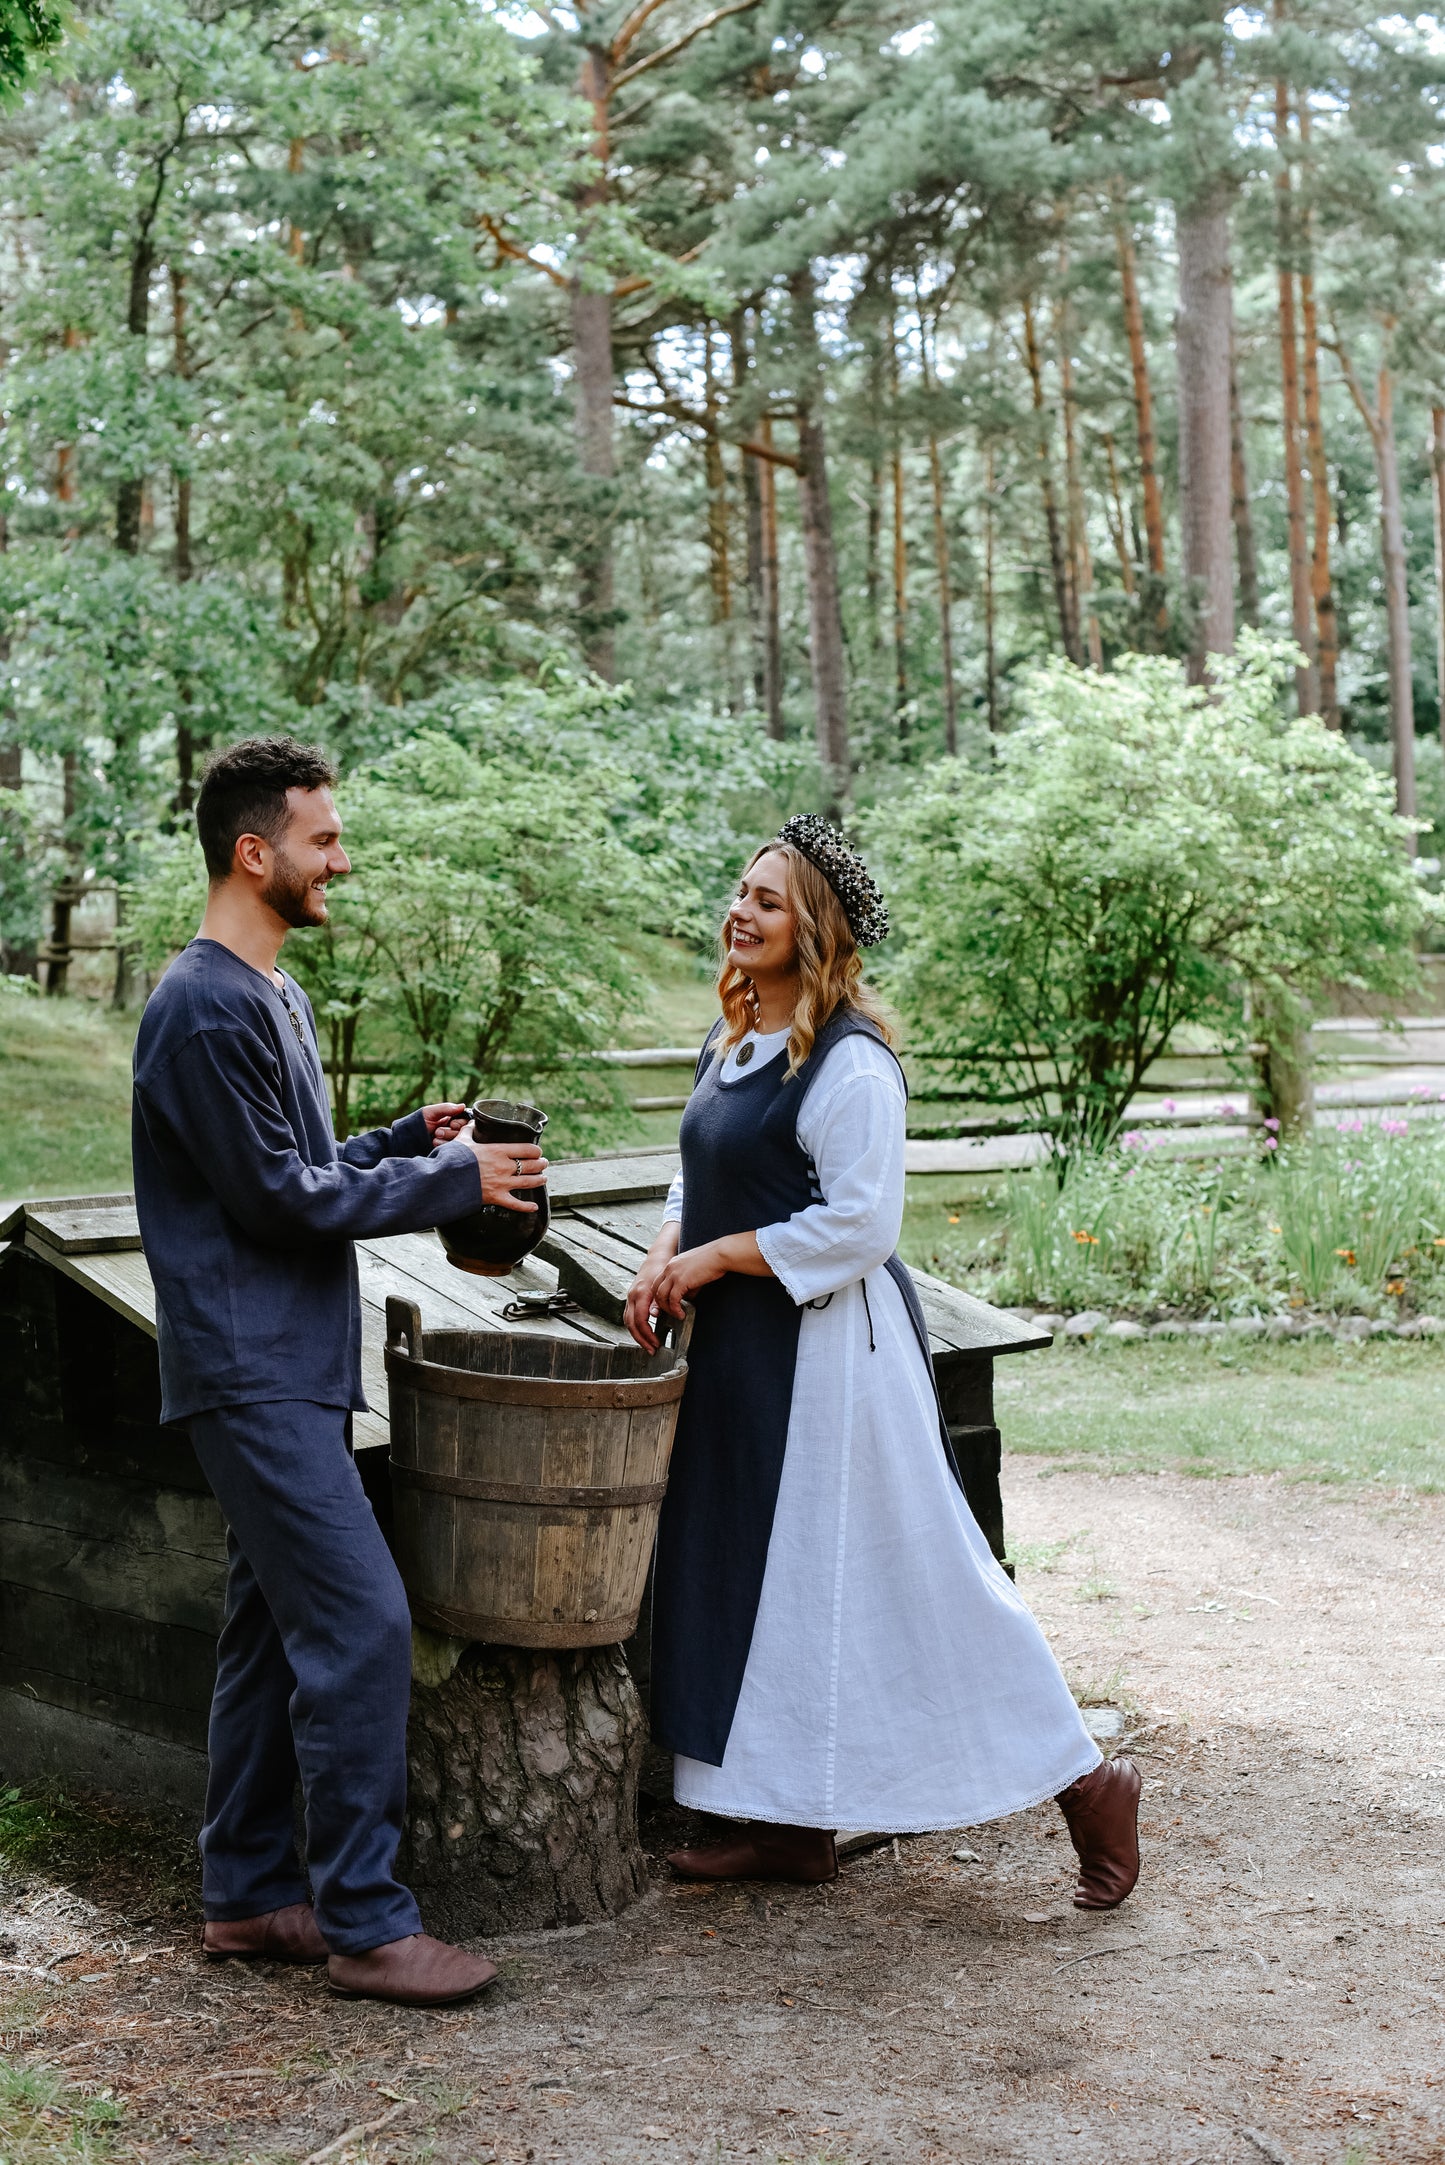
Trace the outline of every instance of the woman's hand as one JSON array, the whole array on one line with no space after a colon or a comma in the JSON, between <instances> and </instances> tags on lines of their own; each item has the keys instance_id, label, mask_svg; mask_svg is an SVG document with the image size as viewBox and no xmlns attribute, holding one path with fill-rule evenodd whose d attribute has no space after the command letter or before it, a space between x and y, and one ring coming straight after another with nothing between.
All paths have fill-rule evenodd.
<instances>
[{"instance_id":1,"label":"woman's hand","mask_svg":"<svg viewBox=\"0 0 1445 2165\"><path fill-rule=\"evenodd\" d=\"M684 1302L698 1289L724 1276L730 1267L723 1252L727 1244L720 1239L679 1253L658 1276L653 1289L653 1301L659 1315L682 1316Z\"/></svg>"},{"instance_id":2,"label":"woman's hand","mask_svg":"<svg viewBox=\"0 0 1445 2165\"><path fill-rule=\"evenodd\" d=\"M624 1313L625 1326L637 1344L650 1353L657 1350L659 1342L652 1320L657 1305L655 1291L658 1280L676 1256L680 1237L680 1223L672 1220L665 1224L645 1259L628 1293Z\"/></svg>"}]
</instances>

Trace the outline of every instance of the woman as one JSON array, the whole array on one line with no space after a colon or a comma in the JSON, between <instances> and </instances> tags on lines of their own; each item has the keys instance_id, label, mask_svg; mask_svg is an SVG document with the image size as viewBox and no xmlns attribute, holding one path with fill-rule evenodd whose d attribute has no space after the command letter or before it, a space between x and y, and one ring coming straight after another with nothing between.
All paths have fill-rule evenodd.
<instances>
[{"instance_id":1,"label":"woman","mask_svg":"<svg viewBox=\"0 0 1445 2165\"><path fill-rule=\"evenodd\" d=\"M1113 1908L1137 1879L1137 1771L1129 1761L1102 1762L1037 1624L986 1545L965 1503L936 1395L918 1294L895 1252L904 1202L905 1085L882 1018L862 984L859 950L886 935L886 907L865 866L828 822L809 814L792 819L744 871L725 923L721 1005L681 1127L682 1166L659 1233L628 1296L627 1327L645 1349L656 1347L655 1319L696 1303L689 1371L657 1544L652 1652L654 1736L674 1751L678 1802L743 1824L730 1839L668 1860L687 1878L832 1879L837 1830L915 1832L981 1823L1058 1796L1081 1860L1078 1907Z\"/></svg>"}]
</instances>

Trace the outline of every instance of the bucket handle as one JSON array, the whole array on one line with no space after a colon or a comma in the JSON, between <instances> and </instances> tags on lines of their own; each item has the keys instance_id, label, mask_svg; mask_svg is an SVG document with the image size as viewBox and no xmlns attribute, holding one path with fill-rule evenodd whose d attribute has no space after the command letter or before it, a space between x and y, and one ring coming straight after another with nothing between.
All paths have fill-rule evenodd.
<instances>
[{"instance_id":1,"label":"bucket handle","mask_svg":"<svg viewBox=\"0 0 1445 2165\"><path fill-rule=\"evenodd\" d=\"M404 1348L407 1356L415 1361L422 1358L422 1323L418 1303L395 1295L388 1295L386 1302L386 1342L388 1351L400 1353Z\"/></svg>"},{"instance_id":2,"label":"bucket handle","mask_svg":"<svg viewBox=\"0 0 1445 2165\"><path fill-rule=\"evenodd\" d=\"M659 1333L663 1345L670 1348L675 1362L686 1356L696 1317L695 1306L690 1302L684 1301L682 1318L669 1317L658 1320L666 1322L666 1329Z\"/></svg>"}]
</instances>

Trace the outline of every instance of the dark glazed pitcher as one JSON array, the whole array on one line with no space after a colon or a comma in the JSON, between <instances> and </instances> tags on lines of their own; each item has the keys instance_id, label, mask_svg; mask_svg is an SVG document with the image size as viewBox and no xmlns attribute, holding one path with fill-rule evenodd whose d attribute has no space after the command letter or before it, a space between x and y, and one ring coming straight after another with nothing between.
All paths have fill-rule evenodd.
<instances>
[{"instance_id":1,"label":"dark glazed pitcher","mask_svg":"<svg viewBox=\"0 0 1445 2165\"><path fill-rule=\"evenodd\" d=\"M513 1190L519 1200L533 1201L538 1206L534 1213L515 1212L499 1205L485 1205L469 1215L437 1229L451 1264L477 1275L503 1276L538 1246L550 1223L547 1193L544 1187ZM535 1106L504 1101L478 1101L469 1108L476 1143L538 1143L549 1116Z\"/></svg>"}]
</instances>

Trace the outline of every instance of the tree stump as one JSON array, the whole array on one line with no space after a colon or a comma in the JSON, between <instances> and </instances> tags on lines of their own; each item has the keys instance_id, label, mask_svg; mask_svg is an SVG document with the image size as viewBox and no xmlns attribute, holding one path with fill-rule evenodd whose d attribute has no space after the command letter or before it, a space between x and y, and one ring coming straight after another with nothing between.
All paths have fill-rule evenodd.
<instances>
[{"instance_id":1,"label":"tree stump","mask_svg":"<svg viewBox=\"0 0 1445 2165\"><path fill-rule=\"evenodd\" d=\"M418 1897L427 1930L453 1939L611 1919L641 1896L648 1872L636 1832L638 1779L647 1737L645 1715L620 1646L560 1652L472 1645L416 1630L409 1742L409 1806L399 1870Z\"/></svg>"}]
</instances>

